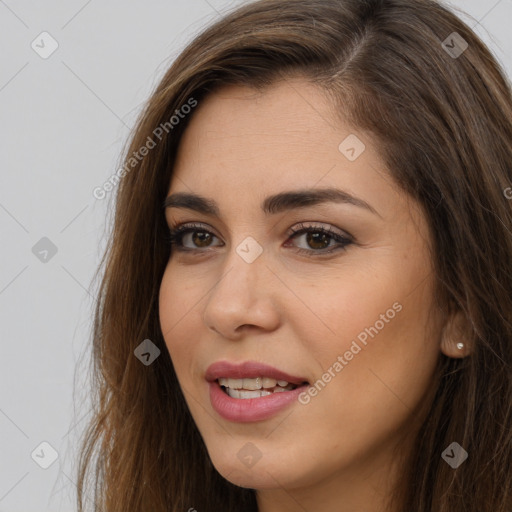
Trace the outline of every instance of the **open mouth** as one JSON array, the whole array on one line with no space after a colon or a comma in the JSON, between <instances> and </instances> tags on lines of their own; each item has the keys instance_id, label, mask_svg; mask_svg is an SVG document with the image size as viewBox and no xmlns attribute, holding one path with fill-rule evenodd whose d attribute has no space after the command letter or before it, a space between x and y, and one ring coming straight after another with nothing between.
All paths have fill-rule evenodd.
<instances>
[{"instance_id":1,"label":"open mouth","mask_svg":"<svg viewBox=\"0 0 512 512\"><path fill-rule=\"evenodd\" d=\"M255 378L245 378L241 379L225 378L219 378L217 381L223 392L232 398L241 399L249 399L258 398L271 395L277 393L291 391L309 383L305 382L298 385L282 380L278 380L268 377L259 377Z\"/></svg>"}]
</instances>

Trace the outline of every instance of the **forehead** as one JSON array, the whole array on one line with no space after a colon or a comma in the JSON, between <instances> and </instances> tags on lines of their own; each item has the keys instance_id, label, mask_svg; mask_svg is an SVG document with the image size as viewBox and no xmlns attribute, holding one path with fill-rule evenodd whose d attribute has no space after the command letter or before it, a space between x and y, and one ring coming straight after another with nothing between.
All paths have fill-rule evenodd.
<instances>
[{"instance_id":1,"label":"forehead","mask_svg":"<svg viewBox=\"0 0 512 512\"><path fill-rule=\"evenodd\" d=\"M374 208L378 211L397 206L396 191L382 161L369 136L343 122L334 112L334 106L321 89L304 80L295 79L279 82L261 91L242 86L227 86L209 95L198 105L181 140L168 193L191 192L215 198L218 203L247 205L256 201L259 209L262 198L282 191L317 188L336 187L374 203ZM346 147L352 145L358 153L357 158L347 158Z\"/></svg>"},{"instance_id":2,"label":"forehead","mask_svg":"<svg viewBox=\"0 0 512 512\"><path fill-rule=\"evenodd\" d=\"M186 145L192 137L201 146L195 148L201 150L204 145L211 151L217 148L217 153L221 153L224 148L238 146L262 156L270 151L274 150L276 145L284 149L288 146L297 150L305 144L311 150L323 151L336 150L338 144L333 145L327 133L328 129L339 131L340 126L333 121L333 107L327 100L322 90L306 82L295 80L278 82L260 92L243 86L227 86L201 100L184 135L181 145Z\"/></svg>"}]
</instances>

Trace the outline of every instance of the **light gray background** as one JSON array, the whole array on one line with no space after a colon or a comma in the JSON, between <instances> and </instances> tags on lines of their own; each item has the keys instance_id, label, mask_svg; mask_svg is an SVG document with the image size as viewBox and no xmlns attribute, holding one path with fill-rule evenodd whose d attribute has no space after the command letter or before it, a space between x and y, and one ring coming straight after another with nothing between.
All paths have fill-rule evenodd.
<instances>
[{"instance_id":1,"label":"light gray background","mask_svg":"<svg viewBox=\"0 0 512 512\"><path fill-rule=\"evenodd\" d=\"M105 245L111 194L103 200L93 198L93 189L103 184L118 168L119 156L138 112L155 84L188 41L224 11L244 2L220 0L125 1L117 0L31 1L0 0L0 131L1 148L0 195L1 260L0 271L0 512L74 511L76 452L77 442L88 417L87 367L94 297L98 285L92 279ZM477 31L512 76L512 0L458 0L450 4L465 10L471 17L462 17ZM47 60L40 57L30 45L45 30L58 42L58 48ZM58 252L43 263L31 250L42 237L50 238ZM51 461L48 448L37 448L44 440L58 452L58 457L48 469L43 469L30 457L36 447L36 461Z\"/></svg>"}]
</instances>

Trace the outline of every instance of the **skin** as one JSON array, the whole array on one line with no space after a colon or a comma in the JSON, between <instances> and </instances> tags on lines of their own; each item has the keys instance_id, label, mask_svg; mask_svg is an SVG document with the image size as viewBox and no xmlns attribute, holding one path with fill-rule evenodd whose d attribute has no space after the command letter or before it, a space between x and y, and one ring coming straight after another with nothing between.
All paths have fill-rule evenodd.
<instances>
[{"instance_id":1,"label":"skin","mask_svg":"<svg viewBox=\"0 0 512 512\"><path fill-rule=\"evenodd\" d=\"M262 92L239 86L228 86L207 97L198 107L181 141L168 194L190 191L217 201L221 214L219 218L183 208L166 208L166 220L171 227L195 221L205 226L183 237L183 244L198 251L197 255L172 249L160 288L160 326L183 392L216 470L233 484L256 489L260 512L307 511L365 512L382 511L397 476L398 452L406 454L421 423L436 363L441 352L458 358L444 315L433 302L434 278L428 248L430 237L423 211L394 184L370 137L333 117L331 104L321 90L299 77L277 83ZM266 421L236 424L223 419L211 407L205 373L209 365L218 360L263 362L315 383L348 349L364 329L374 325L397 302L403 307L359 352L306 406L296 402ZM369 203L378 214L350 204L327 203L265 216L259 205L268 196L287 190L338 187ZM286 233L300 222L352 235L354 243L324 256L317 255L338 245L331 237L317 243L306 234L290 237ZM349 161L337 147L350 134L356 134L367 148L354 162ZM235 250L247 236L253 237L264 251L253 263L247 263ZM262 456L250 469L236 455L250 441ZM214 235L206 242L199 236L206 230Z\"/></svg>"}]
</instances>

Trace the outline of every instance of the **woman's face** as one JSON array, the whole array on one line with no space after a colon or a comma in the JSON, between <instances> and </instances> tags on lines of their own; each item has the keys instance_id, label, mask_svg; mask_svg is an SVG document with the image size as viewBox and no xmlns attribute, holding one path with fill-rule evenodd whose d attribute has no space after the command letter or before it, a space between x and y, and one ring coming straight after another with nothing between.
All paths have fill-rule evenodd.
<instances>
[{"instance_id":1,"label":"woman's face","mask_svg":"<svg viewBox=\"0 0 512 512\"><path fill-rule=\"evenodd\" d=\"M194 224L189 232L176 239L160 287L160 326L187 404L217 470L227 479L240 486L264 490L307 488L323 485L339 491L341 482L356 484L387 473L393 447L404 448L408 434L419 428L419 408L425 400L439 353L440 316L432 306L433 276L428 250L429 234L424 216L416 205L395 187L368 135L333 119L332 106L319 89L297 78L276 84L262 93L236 85L225 88L200 103L181 142L168 195L187 194L203 197L206 203L176 196L164 213L170 227ZM297 381L292 391L275 380ZM278 373L258 365L267 365L292 377L286 380ZM339 197L321 192L327 189L340 191ZM210 366L225 361L235 366Z\"/></svg>"}]
</instances>

